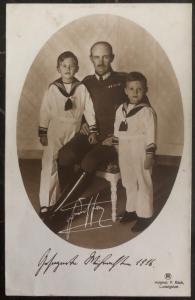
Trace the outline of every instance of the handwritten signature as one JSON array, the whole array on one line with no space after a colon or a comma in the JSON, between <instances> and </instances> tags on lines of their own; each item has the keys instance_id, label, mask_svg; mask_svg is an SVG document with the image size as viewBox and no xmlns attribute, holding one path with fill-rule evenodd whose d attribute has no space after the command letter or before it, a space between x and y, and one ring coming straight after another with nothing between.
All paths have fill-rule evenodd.
<instances>
[{"instance_id":1,"label":"handwritten signature","mask_svg":"<svg viewBox=\"0 0 195 300\"><path fill-rule=\"evenodd\" d=\"M40 272L43 271L43 276L47 272L53 268L53 272L56 272L60 267L65 266L76 266L78 263L77 258L78 260L79 255L76 255L70 259L64 261L60 261L56 259L58 254L59 253L55 252L54 255L49 256L51 253L51 248L48 248L41 257L41 258L38 263L38 268L35 274L35 276L39 275Z\"/></svg>"},{"instance_id":2,"label":"handwritten signature","mask_svg":"<svg viewBox=\"0 0 195 300\"><path fill-rule=\"evenodd\" d=\"M108 271L110 271L116 267L118 265L122 266L121 265L130 267L132 265L127 261L129 258L129 256L123 255L120 257L116 259L110 259L114 256L111 254L106 255L104 258L101 258L101 256L96 254L96 251L93 251L90 255L84 262L85 265L91 264L95 266L94 267L93 270L95 271L102 266L109 266Z\"/></svg>"},{"instance_id":3,"label":"handwritten signature","mask_svg":"<svg viewBox=\"0 0 195 300\"><path fill-rule=\"evenodd\" d=\"M106 256L100 255L94 250L86 259L80 258L78 254L75 255L69 259L59 260L58 257L58 252L52 253L52 249L48 248L43 254L38 262L37 269L35 273L35 277L41 274L44 275L48 272L51 271L54 273L63 267L69 267L76 266L82 264L85 266L90 265L93 267L93 271L96 271L101 268L106 267L109 272L118 267L124 266L122 267L131 267L133 263L130 263L130 255L122 255L119 257L115 258L112 253L107 254ZM141 259L134 261L133 264L136 267L153 267L154 263L157 260L153 258L141 258Z\"/></svg>"},{"instance_id":4,"label":"handwritten signature","mask_svg":"<svg viewBox=\"0 0 195 300\"><path fill-rule=\"evenodd\" d=\"M104 208L98 204L104 204L108 202L110 203L110 201L97 202L97 201L99 197L99 192L95 197L93 196L92 195L88 204L83 203L87 199L85 198L79 198L75 203L72 209L72 211L70 217L66 220L67 224L66 228L58 233L65 234L66 239L69 239L71 231L72 232L76 232L85 230L89 230L108 227L112 226L112 224L105 224L106 221L106 223L112 220L113 219L105 219L103 218L104 214ZM73 222L75 218L80 215L85 215L85 221L81 225L73 226ZM95 214L96 211L96 218L98 214L98 218L96 221L94 220ZM65 211L66 209L62 210Z\"/></svg>"}]
</instances>

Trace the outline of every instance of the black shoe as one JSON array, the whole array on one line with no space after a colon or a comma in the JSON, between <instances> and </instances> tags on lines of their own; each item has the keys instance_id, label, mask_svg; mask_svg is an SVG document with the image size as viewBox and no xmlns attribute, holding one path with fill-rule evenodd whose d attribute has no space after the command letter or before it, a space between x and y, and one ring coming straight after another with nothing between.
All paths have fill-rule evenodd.
<instances>
[{"instance_id":1,"label":"black shoe","mask_svg":"<svg viewBox=\"0 0 195 300\"><path fill-rule=\"evenodd\" d=\"M147 228L151 223L152 222L152 218L141 218L139 217L136 223L132 228L131 230L134 232L140 232Z\"/></svg>"},{"instance_id":2,"label":"black shoe","mask_svg":"<svg viewBox=\"0 0 195 300\"><path fill-rule=\"evenodd\" d=\"M136 220L137 218L137 216L135 212L129 212L125 211L121 216L119 216L121 224L122 223L123 223Z\"/></svg>"},{"instance_id":3,"label":"black shoe","mask_svg":"<svg viewBox=\"0 0 195 300\"><path fill-rule=\"evenodd\" d=\"M67 216L66 214L59 211L55 214L51 212L48 212L45 216L43 220L43 221L47 227L48 226L54 233L57 233L63 229L67 224Z\"/></svg>"}]
</instances>

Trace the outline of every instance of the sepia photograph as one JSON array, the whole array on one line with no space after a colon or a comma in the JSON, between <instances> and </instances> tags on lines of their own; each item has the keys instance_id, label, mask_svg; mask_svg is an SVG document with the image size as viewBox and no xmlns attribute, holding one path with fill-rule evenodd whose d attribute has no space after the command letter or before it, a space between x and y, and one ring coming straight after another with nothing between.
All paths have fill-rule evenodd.
<instances>
[{"instance_id":1,"label":"sepia photograph","mask_svg":"<svg viewBox=\"0 0 195 300\"><path fill-rule=\"evenodd\" d=\"M53 35L42 48L35 59L26 77L19 104L17 122L17 145L20 170L26 190L33 207L47 226L62 238L77 245L90 248L106 248L118 245L131 239L148 227L157 216L166 203L176 178L182 154L183 144L183 113L181 95L177 80L170 62L162 48L148 32L133 22L114 15L95 15L79 19L66 26Z\"/></svg>"},{"instance_id":2,"label":"sepia photograph","mask_svg":"<svg viewBox=\"0 0 195 300\"><path fill-rule=\"evenodd\" d=\"M92 9L96 4L76 6L70 5L29 5L20 5L15 4L8 7L7 12L8 17L7 98L7 172L11 177L11 182L7 183L7 249L10 244L13 233L11 229L12 225L16 226L15 231L32 242L36 238L35 249L37 264L34 268L34 277L40 279L53 264L52 275L62 265L77 265L87 250L89 254L84 261L84 266L93 263L94 269L111 265L109 272L117 265L125 266L126 274L132 264L129 260L130 255L122 252L131 250L135 257L135 266L146 266L157 273L157 278L151 271L147 279L153 281L155 292L144 286L145 293L134 287L130 293L128 286L120 295L142 296L169 295L189 295L189 282L184 282L181 277L189 278L189 253L186 252L189 244L190 225L189 221L190 203L189 189L186 184L190 184L189 166L190 140L189 116L190 98L186 98L190 86L181 86L181 75L186 58L187 48L177 58L179 74L172 62L169 54L156 36L140 22L140 18L157 27L160 36L164 38L165 32L161 31L163 25L157 21L157 14L152 22L151 7L160 11L155 5L102 5L97 6L97 13ZM39 40L39 33L31 37L32 47L28 44L29 39L11 26L12 17L16 23L22 12L27 14L31 28L38 7L48 29L44 38L33 48L34 41ZM20 78L17 94L19 97L11 104L16 94L8 81L12 63L20 52L20 47L30 49L20 60L24 62L25 70L14 69L15 76ZM25 295L63 295L63 289L40 287L38 282L38 290L25 287ZM177 254L175 260L185 255L181 273L175 263L167 268L179 242L183 245L185 240L186 244ZM72 284L66 295L98 295L101 283L92 292L79 289L75 292ZM171 38L167 37L167 44L176 50L179 33L169 15L167 24L176 32L174 47ZM24 207L20 211L20 223L17 206L15 212L9 213L13 204L11 200L14 189L19 197L18 207ZM7 253L9 273L11 277L7 278L8 294L13 294L11 278L16 274L11 268L11 261ZM18 169L12 173L11 161L8 160L8 154L14 141L16 151L13 158ZM73 257L68 261L53 261L58 255L60 249ZM180 242L171 237L170 228L173 235L180 235L178 222L186 233ZM106 282L100 295L115 295L115 285L106 292ZM15 136L9 144L12 126L9 122L15 116ZM181 15L181 5L177 5L176 16L177 21ZM22 43L13 55L12 44ZM185 25L182 34L187 33L190 37L190 28ZM31 247L29 263L35 264ZM162 4L162 16L170 9ZM186 5L186 16L190 15L190 6ZM20 186L11 185L17 177ZM146 257L140 253L144 248L147 253ZM180 24L187 22L184 14ZM167 240L172 240L176 248L170 245ZM117 278L123 275L121 266ZM115 249L116 262L110 260L114 255ZM182 74L190 76L190 69ZM25 31L27 36L32 32L26 28ZM140 277L136 268L135 279ZM160 261L155 257L159 255L163 257ZM186 203L179 199L179 193ZM67 18L64 25L63 15ZM23 295L19 289L17 295ZM159 261L159 268L154 264ZM144 18L144 10L148 18Z\"/></svg>"}]
</instances>

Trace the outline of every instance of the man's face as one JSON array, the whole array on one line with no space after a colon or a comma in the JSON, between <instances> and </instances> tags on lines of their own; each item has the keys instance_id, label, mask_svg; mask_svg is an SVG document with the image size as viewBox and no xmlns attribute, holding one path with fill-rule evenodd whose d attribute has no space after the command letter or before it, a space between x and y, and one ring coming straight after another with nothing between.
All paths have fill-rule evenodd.
<instances>
[{"instance_id":1,"label":"man's face","mask_svg":"<svg viewBox=\"0 0 195 300\"><path fill-rule=\"evenodd\" d=\"M137 104L141 102L146 92L141 81L129 81L131 82L127 82L126 85L125 92L129 99L131 104Z\"/></svg>"},{"instance_id":2,"label":"man's face","mask_svg":"<svg viewBox=\"0 0 195 300\"><path fill-rule=\"evenodd\" d=\"M95 69L95 72L100 75L103 75L110 71L111 65L112 60L113 62L114 55L110 52L110 48L107 46L103 44L98 44L92 48L92 50L91 57L90 57Z\"/></svg>"}]
</instances>

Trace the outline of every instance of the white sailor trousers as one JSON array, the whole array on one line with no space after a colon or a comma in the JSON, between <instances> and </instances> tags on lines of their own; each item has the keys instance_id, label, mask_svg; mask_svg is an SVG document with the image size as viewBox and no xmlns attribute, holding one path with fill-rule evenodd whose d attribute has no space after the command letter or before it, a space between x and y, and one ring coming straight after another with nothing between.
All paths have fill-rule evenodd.
<instances>
[{"instance_id":1,"label":"white sailor trousers","mask_svg":"<svg viewBox=\"0 0 195 300\"><path fill-rule=\"evenodd\" d=\"M50 206L56 203L60 192L58 174L58 168L57 164L58 152L61 147L71 140L71 139L79 129L80 127L81 120L76 120L72 118L64 118L56 117L51 121L50 126L48 132L48 146L44 147L44 150L42 160L42 165L40 185L39 200L40 198L40 206Z\"/></svg>"},{"instance_id":2,"label":"white sailor trousers","mask_svg":"<svg viewBox=\"0 0 195 300\"><path fill-rule=\"evenodd\" d=\"M141 135L129 136L119 138L119 163L122 181L123 186L126 188L126 197L127 195L126 209L129 213L135 211L138 217L148 218L152 216L153 212L153 186L151 176L151 169L144 169L144 163L146 155L146 147L144 135L140 134Z\"/></svg>"}]
</instances>

